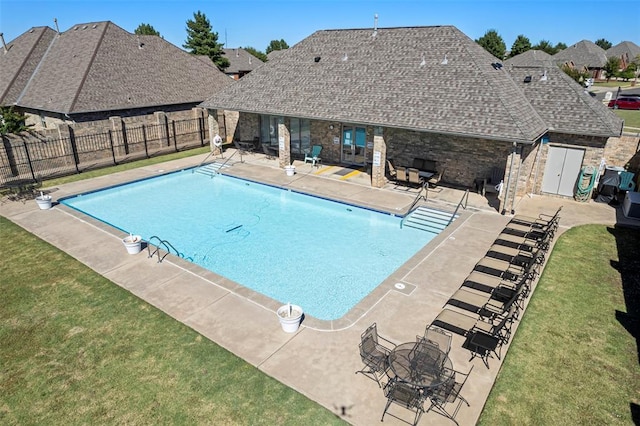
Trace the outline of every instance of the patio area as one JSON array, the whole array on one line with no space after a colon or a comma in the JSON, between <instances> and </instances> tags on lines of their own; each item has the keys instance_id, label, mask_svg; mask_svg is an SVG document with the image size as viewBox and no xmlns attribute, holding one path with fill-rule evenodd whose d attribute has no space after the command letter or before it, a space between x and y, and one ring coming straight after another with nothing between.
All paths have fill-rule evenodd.
<instances>
[{"instance_id":1,"label":"patio area","mask_svg":"<svg viewBox=\"0 0 640 426\"><path fill-rule=\"evenodd\" d=\"M287 334L281 330L275 314L278 304L213 273L171 256L159 263L142 253L130 257L122 247L122 233L60 205L46 211L39 211L35 203L5 202L0 205L0 213L41 238L73 256L96 271L209 338L265 372L324 406L349 423L357 425L378 424L386 402L384 394L375 382L354 373L363 368L358 351L361 333L375 321L381 334L395 343L412 342L441 311L447 301L486 252L510 218L497 213L490 200L470 191L467 210L459 210L460 217L344 317L336 321L305 320L297 334ZM223 170L227 174L341 200L389 212L404 213L418 193L417 189L388 185L381 189L371 188L366 170L350 170L330 165L316 167L296 160L296 175L289 176L264 154L235 155L229 162L232 166ZM455 419L461 424L475 424L500 367L501 360L490 358L488 369L478 357L470 362L470 352L462 347L464 337L454 334L449 358L457 371L473 370L461 392L470 405L463 404ZM541 212L552 213L563 205L559 230L584 223L638 223L623 217L619 208L593 202L581 203L559 198L528 196L515 203L516 213L536 216ZM65 185L50 191L55 200L66 196L198 165L206 157L202 155ZM463 190L441 186L429 192L429 204L452 212L464 194ZM452 424L451 420L435 412L427 412L419 424ZM390 411L407 420L411 418L411 412L397 408ZM391 416L385 417L384 424L404 424ZM397 290L395 283L404 283L404 290ZM224 155L227 160L235 150L228 150Z\"/></svg>"}]
</instances>

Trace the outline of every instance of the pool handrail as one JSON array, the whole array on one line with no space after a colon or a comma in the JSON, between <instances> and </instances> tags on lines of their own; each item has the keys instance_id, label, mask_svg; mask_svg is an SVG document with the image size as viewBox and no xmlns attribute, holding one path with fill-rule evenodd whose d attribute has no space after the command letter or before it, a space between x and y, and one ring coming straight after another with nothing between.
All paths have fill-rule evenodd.
<instances>
[{"instance_id":1,"label":"pool handrail","mask_svg":"<svg viewBox=\"0 0 640 426\"><path fill-rule=\"evenodd\" d=\"M171 248L178 257L184 258L184 254L180 253L173 245L166 240L164 240L159 237L154 235L155 236L151 236L147 242L148 258L152 258L157 252L158 256L158 263L161 263L166 256L171 253ZM150 249L151 243L153 239L158 240L158 244L154 244L156 248L152 254ZM167 252L167 253L161 257L160 252L161 244Z\"/></svg>"},{"instance_id":2,"label":"pool handrail","mask_svg":"<svg viewBox=\"0 0 640 426\"><path fill-rule=\"evenodd\" d=\"M401 220L400 227L402 228L405 220L413 211L417 203L422 199L423 199L427 202L428 190L428 184L424 183L420 191L408 209L408 210L406 214ZM422 195L424 190L426 195Z\"/></svg>"}]
</instances>

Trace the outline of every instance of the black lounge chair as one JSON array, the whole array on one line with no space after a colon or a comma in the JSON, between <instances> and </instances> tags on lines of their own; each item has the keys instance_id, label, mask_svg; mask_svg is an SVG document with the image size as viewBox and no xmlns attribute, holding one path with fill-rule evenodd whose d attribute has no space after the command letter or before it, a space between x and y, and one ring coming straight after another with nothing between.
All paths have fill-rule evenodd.
<instances>
[{"instance_id":1,"label":"black lounge chair","mask_svg":"<svg viewBox=\"0 0 640 426\"><path fill-rule=\"evenodd\" d=\"M508 314L503 317L500 323L491 330L487 331L486 328L475 327L470 330L462 347L469 349L472 355L470 361L479 355L486 367L489 369L488 360L493 352L499 360L501 357L501 347L508 342L511 336L511 328L513 321L517 320L517 305L512 305Z\"/></svg>"},{"instance_id":2,"label":"black lounge chair","mask_svg":"<svg viewBox=\"0 0 640 426\"><path fill-rule=\"evenodd\" d=\"M524 225L528 225L542 227L547 226L553 223L558 224L560 216L559 216L562 206L560 206L554 215L541 214L537 217L528 216L524 215L515 215L510 221L510 223L515 223Z\"/></svg>"},{"instance_id":3,"label":"black lounge chair","mask_svg":"<svg viewBox=\"0 0 640 426\"><path fill-rule=\"evenodd\" d=\"M499 292L493 293L485 293L476 291L463 287L454 293L447 303L448 304L473 312L486 319L493 320L507 313L515 303L516 307L516 316L518 309L523 308L522 301L528 293L526 286L520 286L517 291L513 291L508 294Z\"/></svg>"}]
</instances>

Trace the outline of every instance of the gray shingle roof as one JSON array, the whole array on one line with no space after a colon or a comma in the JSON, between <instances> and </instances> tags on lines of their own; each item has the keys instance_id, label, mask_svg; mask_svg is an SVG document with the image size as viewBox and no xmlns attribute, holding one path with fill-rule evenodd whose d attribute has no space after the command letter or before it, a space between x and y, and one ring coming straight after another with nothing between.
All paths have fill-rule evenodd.
<instances>
[{"instance_id":1,"label":"gray shingle roof","mask_svg":"<svg viewBox=\"0 0 640 426\"><path fill-rule=\"evenodd\" d=\"M259 113L358 123L526 142L534 141L546 131L546 125L504 68L494 68L495 58L452 25L427 27L391 28L378 29L374 37L372 29L334 30L318 31L294 46L276 60L268 62L233 85L216 94L200 105L207 107Z\"/></svg>"},{"instance_id":2,"label":"gray shingle roof","mask_svg":"<svg viewBox=\"0 0 640 426\"><path fill-rule=\"evenodd\" d=\"M245 50L241 48L227 48L223 49L224 55L230 62L230 66L224 70L228 75L229 73L236 74L251 71L264 63L262 61Z\"/></svg>"},{"instance_id":3,"label":"gray shingle roof","mask_svg":"<svg viewBox=\"0 0 640 426\"><path fill-rule=\"evenodd\" d=\"M560 65L564 63L573 62L575 67L598 68L603 68L607 61L605 50L589 40L583 40L558 52L552 57L555 62Z\"/></svg>"},{"instance_id":4,"label":"gray shingle roof","mask_svg":"<svg viewBox=\"0 0 640 426\"><path fill-rule=\"evenodd\" d=\"M208 96L233 82L216 68L213 63L208 64L156 36L136 36L108 21L77 25L53 38L49 48L28 85L16 102L19 106L41 110L70 114L200 102Z\"/></svg>"},{"instance_id":5,"label":"gray shingle roof","mask_svg":"<svg viewBox=\"0 0 640 426\"><path fill-rule=\"evenodd\" d=\"M7 44L8 51L0 53L0 96L0 105L7 106L14 104L31 77L34 71L47 49L51 41L57 33L54 30L46 26L32 28Z\"/></svg>"},{"instance_id":6,"label":"gray shingle roof","mask_svg":"<svg viewBox=\"0 0 640 426\"><path fill-rule=\"evenodd\" d=\"M520 87L532 105L553 132L572 134L608 137L620 135L622 131L623 121L600 101L589 95L586 90L554 64L549 67L537 67L533 66L523 67L509 67L509 72ZM525 77L531 76L530 83L525 83ZM546 74L546 80L540 78Z\"/></svg>"},{"instance_id":7,"label":"gray shingle roof","mask_svg":"<svg viewBox=\"0 0 640 426\"><path fill-rule=\"evenodd\" d=\"M640 47L634 43L629 41L624 41L606 50L606 54L607 58L615 57L620 58L625 54L628 58L628 62L632 61L638 56L640 56Z\"/></svg>"},{"instance_id":8,"label":"gray shingle roof","mask_svg":"<svg viewBox=\"0 0 640 426\"><path fill-rule=\"evenodd\" d=\"M506 60L503 64L508 67L511 66L549 66L553 63L552 56L545 52L541 50L530 49L524 52Z\"/></svg>"}]
</instances>

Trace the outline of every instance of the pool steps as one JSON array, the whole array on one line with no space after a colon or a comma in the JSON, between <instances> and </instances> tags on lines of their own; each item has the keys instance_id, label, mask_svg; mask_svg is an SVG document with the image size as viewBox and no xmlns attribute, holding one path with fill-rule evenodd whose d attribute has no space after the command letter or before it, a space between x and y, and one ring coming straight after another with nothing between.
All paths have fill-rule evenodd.
<instances>
[{"instance_id":1,"label":"pool steps","mask_svg":"<svg viewBox=\"0 0 640 426\"><path fill-rule=\"evenodd\" d=\"M438 234L447 227L451 220L452 216L454 221L459 215L454 216L450 213L422 206L420 206L410 213L403 221L403 226L410 227Z\"/></svg>"},{"instance_id":2,"label":"pool steps","mask_svg":"<svg viewBox=\"0 0 640 426\"><path fill-rule=\"evenodd\" d=\"M216 163L212 163L206 164L205 165L198 167L193 171L196 173L203 174L207 176L212 177L216 175L220 169L230 167L229 165Z\"/></svg>"}]
</instances>

